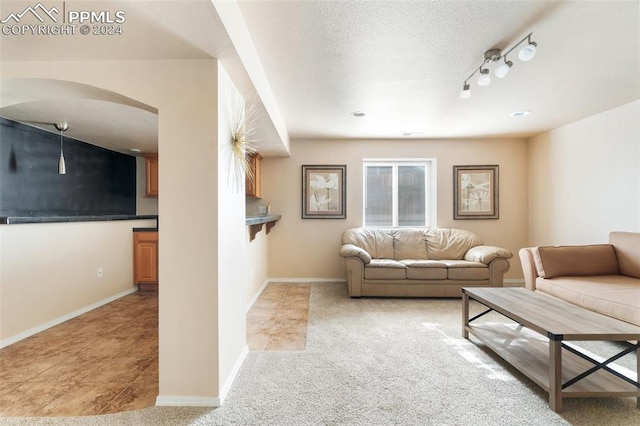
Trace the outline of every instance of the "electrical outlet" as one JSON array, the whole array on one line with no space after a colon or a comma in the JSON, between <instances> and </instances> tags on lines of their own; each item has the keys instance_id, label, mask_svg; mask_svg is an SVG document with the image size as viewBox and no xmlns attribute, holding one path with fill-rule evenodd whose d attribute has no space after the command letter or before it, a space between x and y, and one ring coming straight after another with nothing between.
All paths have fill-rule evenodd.
<instances>
[{"instance_id":1,"label":"electrical outlet","mask_svg":"<svg viewBox=\"0 0 640 426\"><path fill-rule=\"evenodd\" d=\"M103 267L99 267L97 271L97 276L99 279L103 278Z\"/></svg>"}]
</instances>

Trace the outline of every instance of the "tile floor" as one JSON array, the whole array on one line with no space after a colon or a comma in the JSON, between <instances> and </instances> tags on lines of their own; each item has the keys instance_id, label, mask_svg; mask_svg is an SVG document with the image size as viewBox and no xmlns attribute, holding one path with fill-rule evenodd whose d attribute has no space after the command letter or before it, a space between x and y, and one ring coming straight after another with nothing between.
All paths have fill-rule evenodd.
<instances>
[{"instance_id":1,"label":"tile floor","mask_svg":"<svg viewBox=\"0 0 640 426\"><path fill-rule=\"evenodd\" d=\"M0 350L0 416L73 416L102 414L139 409L153 406L158 392L158 292L137 292L9 346ZM266 286L247 316L247 343L250 350L305 350L310 290L310 284L289 284L273 283Z\"/></svg>"},{"instance_id":2,"label":"tile floor","mask_svg":"<svg viewBox=\"0 0 640 426\"><path fill-rule=\"evenodd\" d=\"M0 350L0 416L65 416L102 414L143 408L154 405L158 390L158 298L155 292L139 292L125 297L9 346Z\"/></svg>"},{"instance_id":3,"label":"tile floor","mask_svg":"<svg viewBox=\"0 0 640 426\"><path fill-rule=\"evenodd\" d=\"M250 350L263 350L267 351L288 350L304 350L306 346L306 338L309 304L311 288L311 284L270 283L265 288L250 310L247 315L247 344Z\"/></svg>"}]
</instances>

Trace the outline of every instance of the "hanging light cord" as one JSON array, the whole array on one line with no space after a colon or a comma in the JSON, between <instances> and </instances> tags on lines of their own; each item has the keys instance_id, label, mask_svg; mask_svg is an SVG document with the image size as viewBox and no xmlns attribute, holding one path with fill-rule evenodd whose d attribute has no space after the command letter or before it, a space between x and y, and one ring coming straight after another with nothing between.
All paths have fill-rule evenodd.
<instances>
[{"instance_id":1,"label":"hanging light cord","mask_svg":"<svg viewBox=\"0 0 640 426\"><path fill-rule=\"evenodd\" d=\"M61 123L56 123L55 126L60 132L60 156L58 166L58 173L62 175L66 174L66 165L64 160L63 149L63 132L69 129L69 125L65 122Z\"/></svg>"}]
</instances>

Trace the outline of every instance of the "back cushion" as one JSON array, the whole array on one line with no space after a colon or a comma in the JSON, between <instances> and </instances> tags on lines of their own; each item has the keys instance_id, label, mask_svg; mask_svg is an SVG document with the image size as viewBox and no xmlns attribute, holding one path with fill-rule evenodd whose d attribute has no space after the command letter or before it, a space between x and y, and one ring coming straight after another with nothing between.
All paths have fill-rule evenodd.
<instances>
[{"instance_id":1,"label":"back cushion","mask_svg":"<svg viewBox=\"0 0 640 426\"><path fill-rule=\"evenodd\" d=\"M624 232L610 232L609 241L614 247L617 256L620 273L623 275L640 278L640 233Z\"/></svg>"},{"instance_id":2,"label":"back cushion","mask_svg":"<svg viewBox=\"0 0 640 426\"><path fill-rule=\"evenodd\" d=\"M426 239L425 238L424 230L413 228L401 228L396 230L394 237L394 242L395 260L428 260Z\"/></svg>"},{"instance_id":3,"label":"back cushion","mask_svg":"<svg viewBox=\"0 0 640 426\"><path fill-rule=\"evenodd\" d=\"M342 238L342 244L353 244L367 251L372 258L377 259L394 259L393 235L394 231L390 229L362 228L355 228L344 231Z\"/></svg>"},{"instance_id":4,"label":"back cushion","mask_svg":"<svg viewBox=\"0 0 640 426\"><path fill-rule=\"evenodd\" d=\"M463 259L466 252L471 248L483 244L483 241L473 233L465 230L441 228L442 229L430 229L425 231L427 246L428 258L434 260L459 260Z\"/></svg>"},{"instance_id":5,"label":"back cushion","mask_svg":"<svg viewBox=\"0 0 640 426\"><path fill-rule=\"evenodd\" d=\"M561 276L582 276L605 275L615 275L619 274L618 264L615 251L612 245L606 244L600 245L572 246L561 246L557 247L547 246L538 247L533 249L534 262L539 276L543 278L551 278Z\"/></svg>"}]
</instances>

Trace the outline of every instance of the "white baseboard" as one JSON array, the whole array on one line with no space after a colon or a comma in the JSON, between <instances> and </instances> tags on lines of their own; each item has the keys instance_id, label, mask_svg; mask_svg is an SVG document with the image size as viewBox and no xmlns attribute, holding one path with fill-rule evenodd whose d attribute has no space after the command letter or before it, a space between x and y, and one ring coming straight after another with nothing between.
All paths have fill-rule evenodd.
<instances>
[{"instance_id":1,"label":"white baseboard","mask_svg":"<svg viewBox=\"0 0 640 426\"><path fill-rule=\"evenodd\" d=\"M328 283L342 282L346 282L346 279L342 278L269 278L268 281L270 283Z\"/></svg>"},{"instance_id":2,"label":"white baseboard","mask_svg":"<svg viewBox=\"0 0 640 426\"><path fill-rule=\"evenodd\" d=\"M248 346L245 345L229 376L226 381L220 392L219 401L220 399L220 404L224 403L224 400L232 385L245 359L249 352Z\"/></svg>"},{"instance_id":3,"label":"white baseboard","mask_svg":"<svg viewBox=\"0 0 640 426\"><path fill-rule=\"evenodd\" d=\"M183 396L182 396L157 396L155 406L182 407L209 407L216 408L221 406L220 398L212 397Z\"/></svg>"},{"instance_id":4,"label":"white baseboard","mask_svg":"<svg viewBox=\"0 0 640 426\"><path fill-rule=\"evenodd\" d=\"M269 279L266 279L260 287L256 292L250 301L245 309L245 314L247 314L250 310L253 305L257 300L261 294L262 292L269 282Z\"/></svg>"},{"instance_id":5,"label":"white baseboard","mask_svg":"<svg viewBox=\"0 0 640 426\"><path fill-rule=\"evenodd\" d=\"M157 396L155 406L185 407L212 407L216 408L221 406L233 383L241 367L249 352L248 346L245 345L222 389L221 389L219 397L206 397L184 396Z\"/></svg>"},{"instance_id":6,"label":"white baseboard","mask_svg":"<svg viewBox=\"0 0 640 426\"><path fill-rule=\"evenodd\" d=\"M503 282L503 287L524 287L525 285L524 279L504 279Z\"/></svg>"},{"instance_id":7,"label":"white baseboard","mask_svg":"<svg viewBox=\"0 0 640 426\"><path fill-rule=\"evenodd\" d=\"M31 336L83 314L107 304L137 291L137 286L134 287L84 307L70 313L64 315L15 335L0 341L0 348L3 348Z\"/></svg>"}]
</instances>

